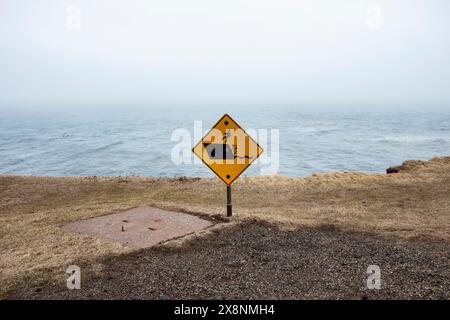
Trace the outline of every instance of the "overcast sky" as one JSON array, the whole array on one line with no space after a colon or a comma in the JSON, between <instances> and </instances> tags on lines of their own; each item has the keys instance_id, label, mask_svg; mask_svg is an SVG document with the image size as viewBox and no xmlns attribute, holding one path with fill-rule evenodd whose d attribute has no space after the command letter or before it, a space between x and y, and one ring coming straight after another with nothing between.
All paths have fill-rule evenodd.
<instances>
[{"instance_id":1,"label":"overcast sky","mask_svg":"<svg viewBox=\"0 0 450 320\"><path fill-rule=\"evenodd\" d=\"M357 104L362 106L411 105L438 105L450 108L450 0L245 0L121 0L0 0L0 108L56 106L136 105L154 106L159 105L173 106L222 104L237 105L287 105L323 103L333 105Z\"/></svg>"}]
</instances>

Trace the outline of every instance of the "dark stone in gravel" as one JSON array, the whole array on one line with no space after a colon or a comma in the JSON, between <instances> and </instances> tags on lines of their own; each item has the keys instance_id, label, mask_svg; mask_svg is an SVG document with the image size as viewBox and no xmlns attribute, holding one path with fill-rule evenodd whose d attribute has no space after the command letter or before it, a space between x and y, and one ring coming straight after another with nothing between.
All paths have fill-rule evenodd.
<instances>
[{"instance_id":1,"label":"dark stone in gravel","mask_svg":"<svg viewBox=\"0 0 450 320\"><path fill-rule=\"evenodd\" d=\"M102 276L82 278L82 290L68 290L64 285L47 285L39 292L26 288L18 288L12 298L113 299L449 299L450 285L449 261L450 257L450 244L438 241L416 240L402 243L397 240L378 237L370 234L342 232L333 227L313 228L300 227L295 230L281 230L276 225L254 221L249 221L233 227L226 228L209 237L190 242L184 249L168 249L163 246L145 249L138 252L101 261L106 266ZM381 270L382 286L380 290L366 288L368 265L378 265Z\"/></svg>"}]
</instances>

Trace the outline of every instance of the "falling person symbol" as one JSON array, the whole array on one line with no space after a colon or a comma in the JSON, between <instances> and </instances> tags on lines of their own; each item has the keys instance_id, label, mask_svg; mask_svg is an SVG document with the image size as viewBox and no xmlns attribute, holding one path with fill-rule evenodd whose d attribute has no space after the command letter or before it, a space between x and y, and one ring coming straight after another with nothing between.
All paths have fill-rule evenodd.
<instances>
[{"instance_id":1,"label":"falling person symbol","mask_svg":"<svg viewBox=\"0 0 450 320\"><path fill-rule=\"evenodd\" d=\"M246 155L244 156L238 156L237 154L238 146L235 144L229 144L228 141L231 136L231 133L228 129L223 136L223 143L203 142L204 147L207 152L210 159L213 160L222 160L237 159L235 158L242 159L250 159L254 158Z\"/></svg>"}]
</instances>

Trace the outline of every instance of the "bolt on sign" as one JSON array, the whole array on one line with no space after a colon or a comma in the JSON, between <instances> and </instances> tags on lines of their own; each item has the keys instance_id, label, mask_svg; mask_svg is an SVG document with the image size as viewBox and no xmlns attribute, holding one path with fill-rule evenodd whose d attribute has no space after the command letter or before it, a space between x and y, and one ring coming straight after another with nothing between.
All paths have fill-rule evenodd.
<instances>
[{"instance_id":1,"label":"bolt on sign","mask_svg":"<svg viewBox=\"0 0 450 320\"><path fill-rule=\"evenodd\" d=\"M240 125L225 113L212 128L193 148L193 153L201 159L228 187L262 154L263 150L255 140L242 129Z\"/></svg>"}]
</instances>

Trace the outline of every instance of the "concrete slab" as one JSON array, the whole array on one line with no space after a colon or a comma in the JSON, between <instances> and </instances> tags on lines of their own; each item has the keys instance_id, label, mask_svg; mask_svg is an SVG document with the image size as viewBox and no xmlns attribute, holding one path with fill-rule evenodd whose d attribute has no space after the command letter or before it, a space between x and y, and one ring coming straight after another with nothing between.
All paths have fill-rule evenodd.
<instances>
[{"instance_id":1,"label":"concrete slab","mask_svg":"<svg viewBox=\"0 0 450 320\"><path fill-rule=\"evenodd\" d=\"M195 216L178 212L168 211L148 206L143 206L115 214L74 222L66 225L62 228L67 231L80 233L119 243L126 246L140 248L146 248L171 239L186 235L213 225L213 223Z\"/></svg>"}]
</instances>

